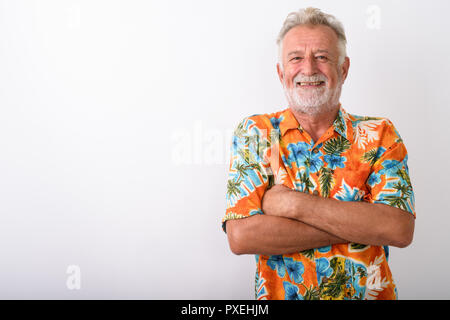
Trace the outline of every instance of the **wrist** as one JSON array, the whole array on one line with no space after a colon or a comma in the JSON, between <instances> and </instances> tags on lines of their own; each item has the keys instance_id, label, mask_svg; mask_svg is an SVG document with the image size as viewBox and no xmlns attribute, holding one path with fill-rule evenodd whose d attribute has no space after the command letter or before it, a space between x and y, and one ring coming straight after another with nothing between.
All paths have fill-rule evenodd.
<instances>
[{"instance_id":1,"label":"wrist","mask_svg":"<svg viewBox=\"0 0 450 320\"><path fill-rule=\"evenodd\" d=\"M279 216L289 218L292 213L292 193L296 192L287 187L282 185L276 185L271 188L265 192L262 201L262 209L265 214L275 216Z\"/></svg>"},{"instance_id":2,"label":"wrist","mask_svg":"<svg viewBox=\"0 0 450 320\"><path fill-rule=\"evenodd\" d=\"M319 204L318 203L321 199L320 197L306 193L298 191L292 191L296 193L292 197L292 206L291 211L292 215L290 218L304 222L306 216L313 215L315 210Z\"/></svg>"}]
</instances>

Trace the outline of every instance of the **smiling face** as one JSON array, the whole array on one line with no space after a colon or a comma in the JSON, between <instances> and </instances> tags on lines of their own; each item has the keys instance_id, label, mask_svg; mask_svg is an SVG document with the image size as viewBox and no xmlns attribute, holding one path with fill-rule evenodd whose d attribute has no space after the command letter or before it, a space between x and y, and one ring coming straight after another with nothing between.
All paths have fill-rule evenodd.
<instances>
[{"instance_id":1,"label":"smiling face","mask_svg":"<svg viewBox=\"0 0 450 320\"><path fill-rule=\"evenodd\" d=\"M317 114L337 107L339 100L342 85L347 75L349 66L349 59L346 57L343 63L339 66L339 46L338 37L332 28L327 26L319 25L301 25L293 28L287 32L283 39L281 56L283 67L277 65L278 74L283 85L290 107L299 112L310 114Z\"/></svg>"}]
</instances>

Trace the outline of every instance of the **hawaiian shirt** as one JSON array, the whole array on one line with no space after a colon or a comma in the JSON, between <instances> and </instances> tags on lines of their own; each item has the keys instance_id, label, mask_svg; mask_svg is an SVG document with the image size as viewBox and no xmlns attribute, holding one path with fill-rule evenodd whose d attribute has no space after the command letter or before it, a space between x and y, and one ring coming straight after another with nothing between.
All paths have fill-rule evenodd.
<instances>
[{"instance_id":1,"label":"hawaiian shirt","mask_svg":"<svg viewBox=\"0 0 450 320\"><path fill-rule=\"evenodd\" d=\"M265 191L275 184L282 184L294 190L342 201L363 201L371 203L380 203L403 209L415 217L414 196L407 165L407 151L399 134L390 120L378 117L366 117L349 114L340 106L339 113L333 124L318 141L314 142L307 132L302 128L289 108L272 114L254 115L243 119L234 131L231 148L231 160L229 168L226 199L227 203L226 213L222 221L222 227L226 233L226 220L244 218L257 214L263 214L261 202ZM355 243L333 245L280 255L256 255L255 299L279 299L296 300L319 299L397 299L398 295L388 263L389 247L367 245Z\"/></svg>"}]
</instances>

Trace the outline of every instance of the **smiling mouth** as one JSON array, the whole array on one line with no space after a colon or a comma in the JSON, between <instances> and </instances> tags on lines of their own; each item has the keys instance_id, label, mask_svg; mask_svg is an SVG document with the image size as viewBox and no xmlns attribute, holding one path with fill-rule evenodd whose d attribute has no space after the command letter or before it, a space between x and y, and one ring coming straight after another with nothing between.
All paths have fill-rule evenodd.
<instances>
[{"instance_id":1,"label":"smiling mouth","mask_svg":"<svg viewBox=\"0 0 450 320\"><path fill-rule=\"evenodd\" d=\"M324 85L326 83L323 81L318 81L316 82L297 82L296 84L297 86L306 87L316 87Z\"/></svg>"}]
</instances>

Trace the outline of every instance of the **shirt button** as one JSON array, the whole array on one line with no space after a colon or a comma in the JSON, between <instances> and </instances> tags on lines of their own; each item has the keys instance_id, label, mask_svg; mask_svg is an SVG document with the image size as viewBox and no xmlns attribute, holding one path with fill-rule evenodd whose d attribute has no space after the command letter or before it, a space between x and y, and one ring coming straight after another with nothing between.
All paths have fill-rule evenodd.
<instances>
[{"instance_id":1,"label":"shirt button","mask_svg":"<svg viewBox=\"0 0 450 320\"><path fill-rule=\"evenodd\" d=\"M313 195L318 196L319 194L318 190L314 190L313 193Z\"/></svg>"}]
</instances>

